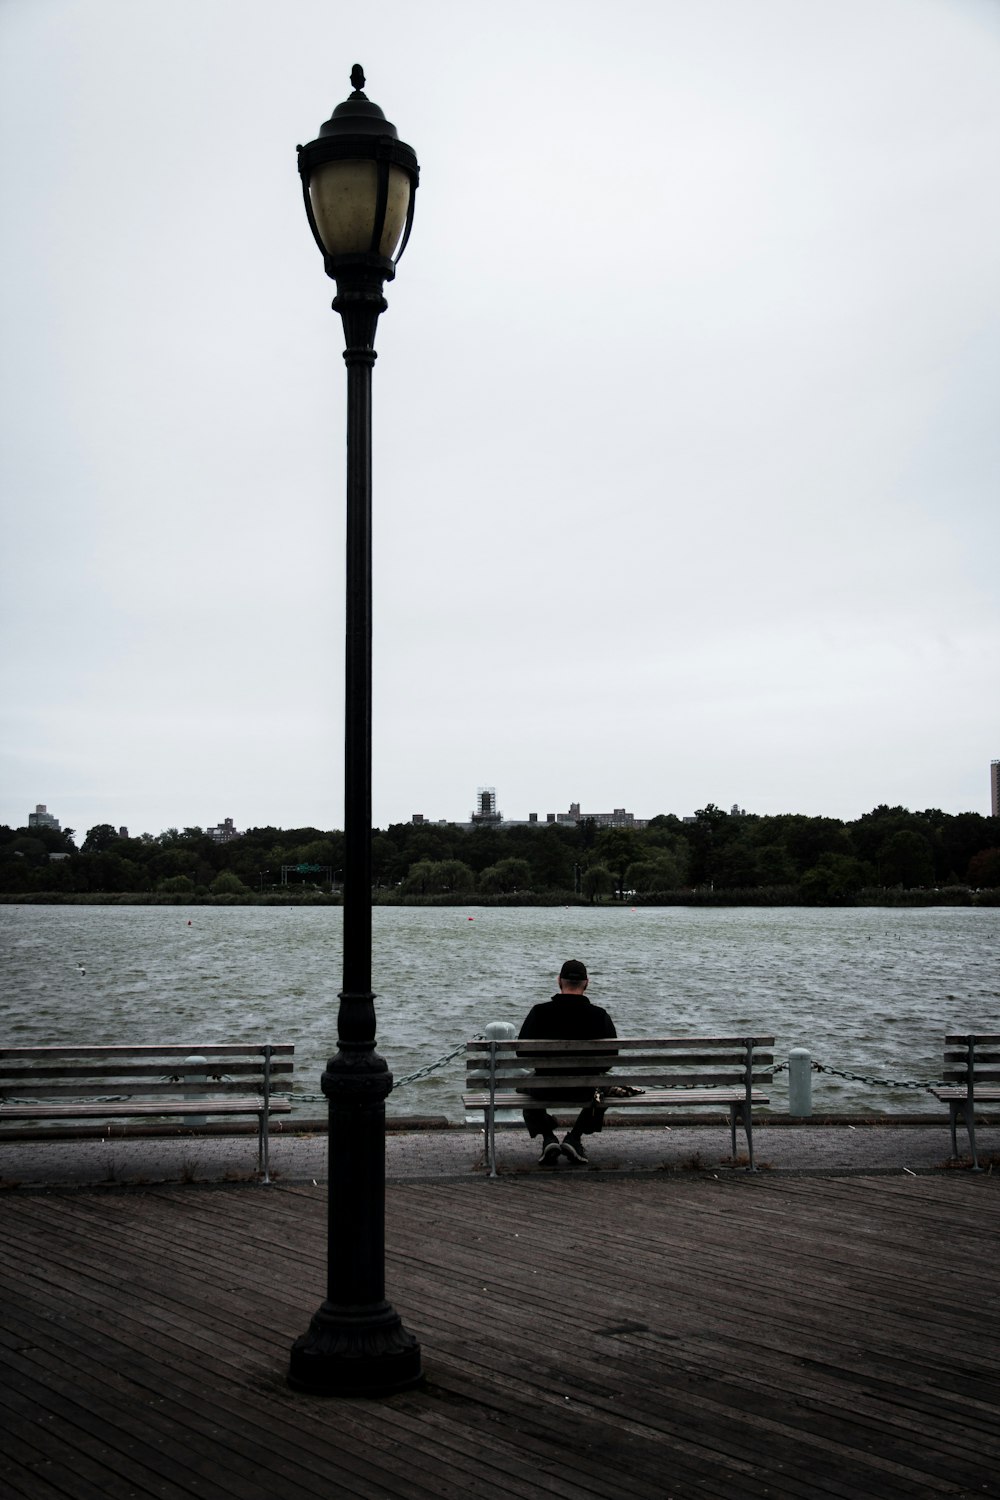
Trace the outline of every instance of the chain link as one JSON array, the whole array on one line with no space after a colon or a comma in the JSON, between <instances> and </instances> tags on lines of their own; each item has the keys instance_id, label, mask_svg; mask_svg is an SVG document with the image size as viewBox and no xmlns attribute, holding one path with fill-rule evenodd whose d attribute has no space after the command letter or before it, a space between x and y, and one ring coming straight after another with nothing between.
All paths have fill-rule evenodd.
<instances>
[{"instance_id":1,"label":"chain link","mask_svg":"<svg viewBox=\"0 0 1000 1500\"><path fill-rule=\"evenodd\" d=\"M919 1081L877 1078L869 1075L862 1075L830 1067L813 1060L811 1066L812 1070L822 1073L826 1073L846 1080L860 1082L870 1086L927 1090L932 1090L947 1085L942 1081Z\"/></svg>"},{"instance_id":2,"label":"chain link","mask_svg":"<svg viewBox=\"0 0 1000 1500\"><path fill-rule=\"evenodd\" d=\"M466 1050L466 1042L462 1041L457 1047L414 1072L394 1081L393 1092L406 1085L420 1080L442 1067ZM325 1096L321 1094L295 1092L294 1097L295 1102L324 1102ZM473 1040L485 1040L483 1034L478 1034Z\"/></svg>"},{"instance_id":3,"label":"chain link","mask_svg":"<svg viewBox=\"0 0 1000 1500\"><path fill-rule=\"evenodd\" d=\"M460 1045L431 1063L406 1076L394 1083L394 1091L403 1086L417 1081L429 1075L455 1058L467 1048L464 1040ZM481 1040L485 1039L481 1033L473 1040Z\"/></svg>"}]
</instances>

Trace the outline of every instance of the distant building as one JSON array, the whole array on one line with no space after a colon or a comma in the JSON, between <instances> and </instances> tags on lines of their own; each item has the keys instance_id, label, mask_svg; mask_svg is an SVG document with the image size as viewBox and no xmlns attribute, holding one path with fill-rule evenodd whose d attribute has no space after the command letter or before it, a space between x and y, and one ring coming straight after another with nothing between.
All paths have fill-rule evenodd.
<instances>
[{"instance_id":1,"label":"distant building","mask_svg":"<svg viewBox=\"0 0 1000 1500\"><path fill-rule=\"evenodd\" d=\"M645 829L649 820L637 818L623 808L616 808L611 813L583 813L579 803L570 803L568 813L547 813L547 823L578 824L589 821L599 828L618 828Z\"/></svg>"},{"instance_id":2,"label":"distant building","mask_svg":"<svg viewBox=\"0 0 1000 1500\"><path fill-rule=\"evenodd\" d=\"M119 839L129 839L129 831L127 826L123 825L119 827L118 833Z\"/></svg>"},{"instance_id":3,"label":"distant building","mask_svg":"<svg viewBox=\"0 0 1000 1500\"><path fill-rule=\"evenodd\" d=\"M991 763L990 774L991 796L991 812L993 817L1000 817L1000 760L994 759Z\"/></svg>"},{"instance_id":4,"label":"distant building","mask_svg":"<svg viewBox=\"0 0 1000 1500\"><path fill-rule=\"evenodd\" d=\"M471 823L475 826L500 826L503 822L502 814L497 810L497 799L495 787L480 787L477 791L477 808L471 815Z\"/></svg>"},{"instance_id":5,"label":"distant building","mask_svg":"<svg viewBox=\"0 0 1000 1500\"><path fill-rule=\"evenodd\" d=\"M34 813L28 814L28 828L48 828L60 832L60 823L53 815L49 814L45 804L37 804Z\"/></svg>"},{"instance_id":6,"label":"distant building","mask_svg":"<svg viewBox=\"0 0 1000 1500\"><path fill-rule=\"evenodd\" d=\"M580 803L571 803L567 813L547 813L545 822L540 822L538 812L530 812L526 820L506 819L498 807L496 789L492 787L479 787L477 791L476 807L467 823L451 823L445 819L436 820L436 826L449 826L470 832L482 827L504 829L531 827L543 827L553 824L574 825L589 821L601 828L615 828L645 829L648 825L648 820L638 818L621 807L610 812L593 814L581 812ZM410 821L416 825L425 825L430 821L421 813L413 813Z\"/></svg>"},{"instance_id":7,"label":"distant building","mask_svg":"<svg viewBox=\"0 0 1000 1500\"><path fill-rule=\"evenodd\" d=\"M233 820L230 816L220 824L207 830L210 837L220 844L226 844L240 837L241 833L235 828Z\"/></svg>"}]
</instances>

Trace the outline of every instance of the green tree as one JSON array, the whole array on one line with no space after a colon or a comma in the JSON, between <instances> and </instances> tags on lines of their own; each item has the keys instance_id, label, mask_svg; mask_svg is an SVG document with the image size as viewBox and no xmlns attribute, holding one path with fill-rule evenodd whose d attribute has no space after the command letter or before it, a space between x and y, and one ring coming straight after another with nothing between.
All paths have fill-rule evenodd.
<instances>
[{"instance_id":1,"label":"green tree","mask_svg":"<svg viewBox=\"0 0 1000 1500\"><path fill-rule=\"evenodd\" d=\"M597 898L608 894L615 889L615 879L611 872L606 865L598 863L589 866L584 870L582 878L582 892L593 903Z\"/></svg>"},{"instance_id":2,"label":"green tree","mask_svg":"<svg viewBox=\"0 0 1000 1500\"><path fill-rule=\"evenodd\" d=\"M610 828L602 831L595 844L595 851L598 861L612 871L615 876L618 899L624 900L625 876L627 868L639 858L641 851L641 846L636 832L627 828Z\"/></svg>"},{"instance_id":3,"label":"green tree","mask_svg":"<svg viewBox=\"0 0 1000 1500\"><path fill-rule=\"evenodd\" d=\"M249 894L248 887L232 871L222 871L210 882L209 889L212 894L225 894L242 895Z\"/></svg>"},{"instance_id":4,"label":"green tree","mask_svg":"<svg viewBox=\"0 0 1000 1500\"><path fill-rule=\"evenodd\" d=\"M882 884L889 886L901 886L908 889L933 885L934 879L933 859L928 841L922 834L906 829L899 829L881 847L878 858Z\"/></svg>"},{"instance_id":5,"label":"green tree","mask_svg":"<svg viewBox=\"0 0 1000 1500\"><path fill-rule=\"evenodd\" d=\"M503 894L529 889L531 882L531 869L527 860L511 857L500 861L480 872L478 880L479 889L484 893Z\"/></svg>"},{"instance_id":6,"label":"green tree","mask_svg":"<svg viewBox=\"0 0 1000 1500\"><path fill-rule=\"evenodd\" d=\"M1000 887L1000 848L983 849L971 858L968 865L967 878L970 885L980 888L993 888Z\"/></svg>"},{"instance_id":7,"label":"green tree","mask_svg":"<svg viewBox=\"0 0 1000 1500\"><path fill-rule=\"evenodd\" d=\"M656 853L652 858L635 862L626 869L625 882L627 888L640 894L656 892L673 891L679 889L684 883L679 861L673 856L667 853Z\"/></svg>"},{"instance_id":8,"label":"green tree","mask_svg":"<svg viewBox=\"0 0 1000 1500\"><path fill-rule=\"evenodd\" d=\"M112 828L111 823L94 823L94 827L89 829L82 845L81 853L102 853L118 840L118 828Z\"/></svg>"},{"instance_id":9,"label":"green tree","mask_svg":"<svg viewBox=\"0 0 1000 1500\"><path fill-rule=\"evenodd\" d=\"M810 904L837 904L847 900L872 882L871 866L850 856L828 852L821 855L816 865L803 875L800 886L803 898Z\"/></svg>"},{"instance_id":10,"label":"green tree","mask_svg":"<svg viewBox=\"0 0 1000 1500\"><path fill-rule=\"evenodd\" d=\"M436 861L422 860L412 866L401 888L404 894L446 894L473 890L475 883L475 875L471 868L460 860L448 860Z\"/></svg>"}]
</instances>

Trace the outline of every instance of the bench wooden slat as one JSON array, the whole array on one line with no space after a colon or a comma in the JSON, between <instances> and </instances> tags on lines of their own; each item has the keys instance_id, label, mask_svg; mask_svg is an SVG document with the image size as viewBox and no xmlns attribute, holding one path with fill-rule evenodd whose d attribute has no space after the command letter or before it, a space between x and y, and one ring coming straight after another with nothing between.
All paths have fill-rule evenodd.
<instances>
[{"instance_id":1,"label":"bench wooden slat","mask_svg":"<svg viewBox=\"0 0 1000 1500\"><path fill-rule=\"evenodd\" d=\"M498 1059L496 1066L510 1068L516 1066L568 1067L573 1060L579 1063L584 1071L606 1068L627 1069L654 1067L661 1071L682 1071L686 1069L711 1066L741 1073L746 1064L746 1053L672 1053L666 1056L655 1052L617 1054L578 1054L567 1050L564 1054L542 1053L535 1054L527 1047L514 1058ZM773 1064L773 1053L754 1051L755 1063L768 1066ZM480 1059L470 1060L469 1066L481 1067Z\"/></svg>"},{"instance_id":2,"label":"bench wooden slat","mask_svg":"<svg viewBox=\"0 0 1000 1500\"><path fill-rule=\"evenodd\" d=\"M0 1047L0 1060L79 1058L119 1059L162 1056L172 1058L182 1058L190 1054L235 1057L240 1055L263 1058L265 1046L269 1048L272 1056L291 1056L295 1049L294 1044L262 1043L239 1043L223 1044L215 1043L179 1044L173 1043L162 1045L142 1044L133 1046L103 1045L16 1047Z\"/></svg>"},{"instance_id":3,"label":"bench wooden slat","mask_svg":"<svg viewBox=\"0 0 1000 1500\"><path fill-rule=\"evenodd\" d=\"M62 1084L46 1084L35 1086L27 1078L16 1085L0 1084L0 1101L18 1101L23 1097L36 1101L43 1099L70 1101L77 1099L111 1099L120 1095L185 1099L189 1098L230 1097L246 1096L248 1084L247 1080L217 1081L192 1081L186 1085L177 1081L139 1082L125 1078L117 1081L102 1079L97 1087L85 1088L79 1081Z\"/></svg>"},{"instance_id":4,"label":"bench wooden slat","mask_svg":"<svg viewBox=\"0 0 1000 1500\"><path fill-rule=\"evenodd\" d=\"M475 1039L466 1042L466 1050L488 1052L492 1046L499 1051L529 1047L549 1051L562 1051L569 1050L583 1052L605 1050L609 1047L625 1051L642 1048L662 1050L681 1048L713 1049L721 1047L742 1051L747 1037L704 1038L678 1037L662 1038L626 1038L576 1039L560 1041L556 1039L503 1039L494 1041ZM754 1037L755 1047L774 1047L774 1036Z\"/></svg>"},{"instance_id":5,"label":"bench wooden slat","mask_svg":"<svg viewBox=\"0 0 1000 1500\"><path fill-rule=\"evenodd\" d=\"M580 1091L597 1089L618 1084L626 1084L647 1088L660 1088L710 1086L744 1088L745 1077L733 1073L675 1074L625 1074L617 1071L613 1073L588 1075L564 1074L527 1077L515 1082L519 1091L532 1094L540 1089L550 1091L568 1088ZM755 1076L759 1082L771 1078L769 1073L760 1072Z\"/></svg>"},{"instance_id":6,"label":"bench wooden slat","mask_svg":"<svg viewBox=\"0 0 1000 1500\"><path fill-rule=\"evenodd\" d=\"M606 1101L608 1107L619 1108L678 1105L743 1103L746 1098L746 1090L721 1088L693 1089L651 1090L641 1095L614 1097ZM541 1094L530 1098L518 1093L497 1092L494 1097L497 1109L550 1108L562 1113L578 1113L581 1105ZM490 1093L464 1093L463 1100L467 1108L481 1109L490 1105ZM770 1102L769 1094L754 1090L749 1097L752 1104L766 1104Z\"/></svg>"},{"instance_id":7,"label":"bench wooden slat","mask_svg":"<svg viewBox=\"0 0 1000 1500\"><path fill-rule=\"evenodd\" d=\"M131 1067L118 1063L103 1065L95 1062L85 1066L0 1068L0 1089L19 1086L23 1082L56 1079L91 1079L105 1081L117 1078L160 1080L166 1082L173 1076L193 1081L207 1077L222 1078L222 1068L212 1074L212 1066L195 1063L178 1068L169 1064L141 1064ZM224 1073L234 1080L262 1076L262 1063L227 1063ZM291 1075L294 1070L294 1063L280 1062L271 1064L270 1074L272 1078Z\"/></svg>"},{"instance_id":8,"label":"bench wooden slat","mask_svg":"<svg viewBox=\"0 0 1000 1500\"><path fill-rule=\"evenodd\" d=\"M934 1096L943 1101L955 1099L965 1100L968 1096L968 1090L964 1087L946 1087L933 1090ZM1000 1099L1000 1087L993 1087L981 1088L977 1085L975 1091L974 1098L978 1101L986 1100L991 1102Z\"/></svg>"},{"instance_id":9,"label":"bench wooden slat","mask_svg":"<svg viewBox=\"0 0 1000 1500\"><path fill-rule=\"evenodd\" d=\"M945 1035L945 1047L966 1045L969 1035L973 1036L977 1048L981 1045L989 1046L1000 1045L1000 1033L974 1033L958 1035L954 1034Z\"/></svg>"},{"instance_id":10,"label":"bench wooden slat","mask_svg":"<svg viewBox=\"0 0 1000 1500\"><path fill-rule=\"evenodd\" d=\"M123 1117L132 1116L141 1117L177 1115L244 1115L257 1113L265 1108L264 1101L262 1097L222 1100L198 1100L178 1101L167 1109L155 1102L127 1101L80 1103L0 1103L0 1119L54 1119ZM289 1100L269 1100L266 1107L269 1113L288 1113L292 1106Z\"/></svg>"}]
</instances>

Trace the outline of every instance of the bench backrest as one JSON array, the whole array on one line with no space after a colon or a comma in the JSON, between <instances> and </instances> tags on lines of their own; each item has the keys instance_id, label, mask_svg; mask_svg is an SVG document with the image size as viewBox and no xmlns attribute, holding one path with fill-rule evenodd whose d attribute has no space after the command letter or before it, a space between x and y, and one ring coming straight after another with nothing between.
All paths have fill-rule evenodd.
<instances>
[{"instance_id":1,"label":"bench backrest","mask_svg":"<svg viewBox=\"0 0 1000 1500\"><path fill-rule=\"evenodd\" d=\"M643 1090L708 1086L743 1087L746 1091L771 1082L773 1075L773 1037L670 1038L618 1038L611 1040L474 1040L467 1043L467 1083L472 1090L489 1084L491 1091L523 1088L528 1075L543 1070L548 1088L599 1088L603 1083L628 1084Z\"/></svg>"},{"instance_id":2,"label":"bench backrest","mask_svg":"<svg viewBox=\"0 0 1000 1500\"><path fill-rule=\"evenodd\" d=\"M224 1097L231 1094L270 1096L271 1092L291 1090L294 1044L213 1044L180 1045L0 1047L0 1100L67 1100L104 1094L126 1093L145 1097Z\"/></svg>"},{"instance_id":3,"label":"bench backrest","mask_svg":"<svg viewBox=\"0 0 1000 1500\"><path fill-rule=\"evenodd\" d=\"M948 1083L966 1087L969 1099L974 1098L975 1087L1000 1082L1000 1033L978 1033L980 1034L950 1035L945 1036L944 1066L943 1079Z\"/></svg>"}]
</instances>

